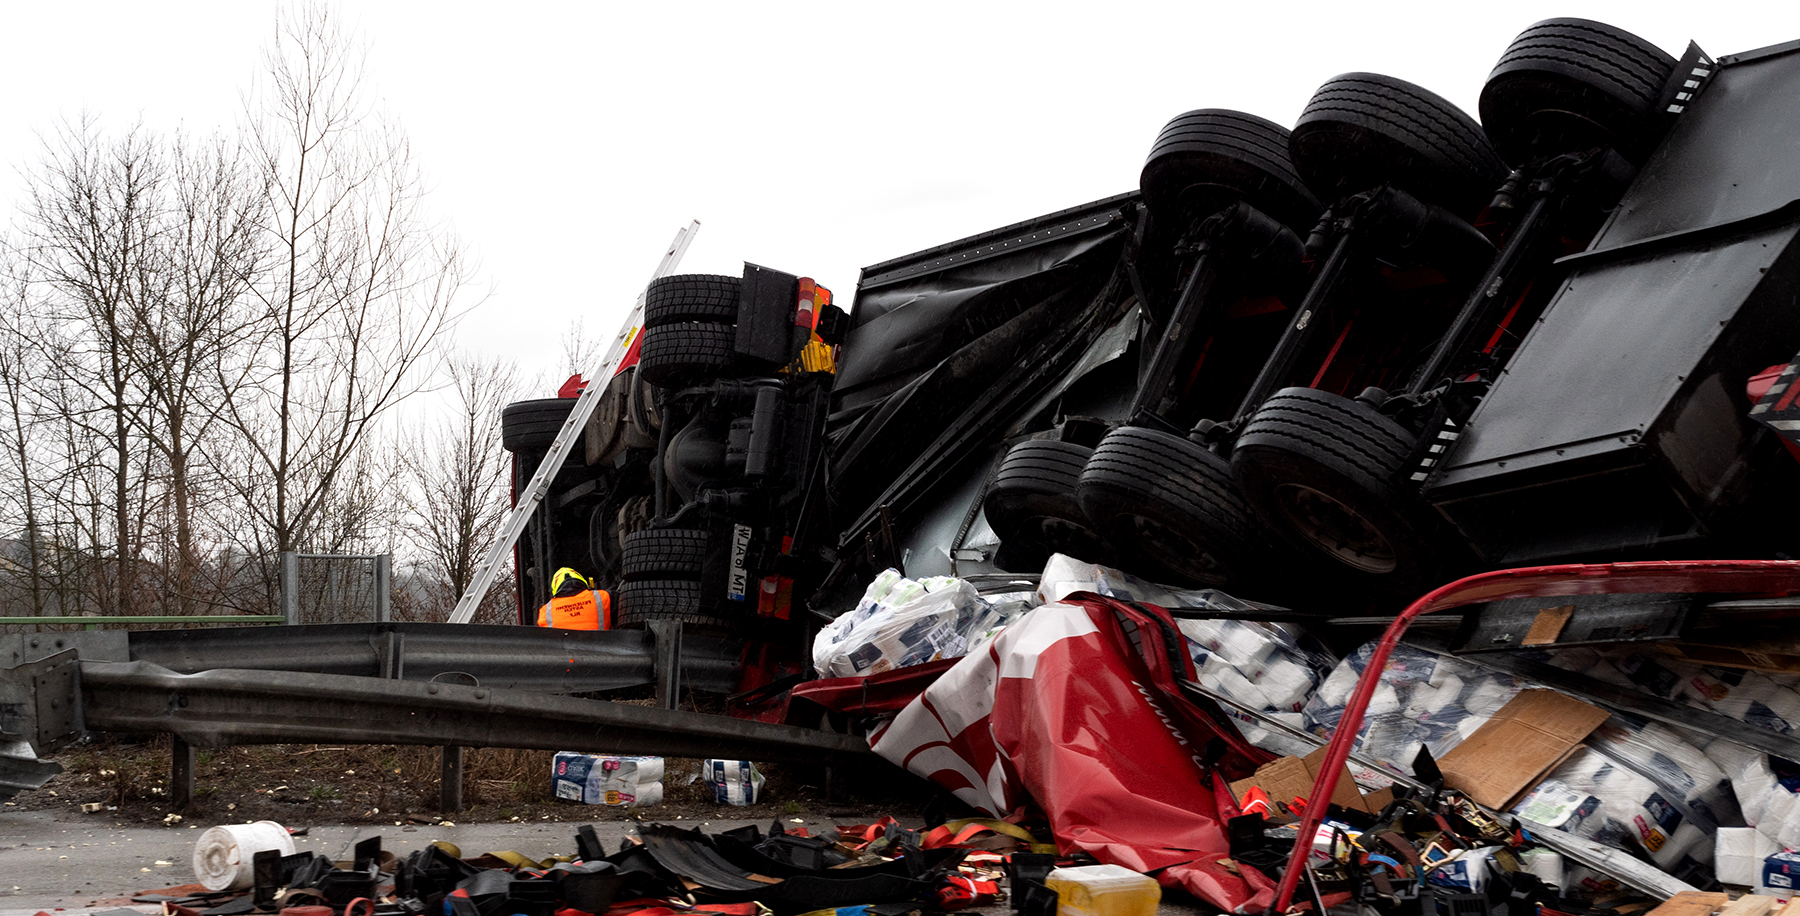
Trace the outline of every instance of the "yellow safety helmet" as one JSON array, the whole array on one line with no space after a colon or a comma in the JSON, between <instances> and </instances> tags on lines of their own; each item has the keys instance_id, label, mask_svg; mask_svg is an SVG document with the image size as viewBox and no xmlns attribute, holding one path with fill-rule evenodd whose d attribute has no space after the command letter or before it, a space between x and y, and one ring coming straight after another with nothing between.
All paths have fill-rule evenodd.
<instances>
[{"instance_id":1,"label":"yellow safety helmet","mask_svg":"<svg viewBox=\"0 0 1800 916\"><path fill-rule=\"evenodd\" d=\"M578 581L586 588L592 589L592 582L570 567L564 567L556 570L551 583L551 592L552 596L560 595L563 584L571 579Z\"/></svg>"}]
</instances>

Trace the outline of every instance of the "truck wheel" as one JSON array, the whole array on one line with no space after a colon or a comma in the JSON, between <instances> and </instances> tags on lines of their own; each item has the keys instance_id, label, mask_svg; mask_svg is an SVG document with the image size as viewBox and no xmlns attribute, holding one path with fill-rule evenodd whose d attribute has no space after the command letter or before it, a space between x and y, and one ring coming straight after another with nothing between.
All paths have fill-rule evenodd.
<instances>
[{"instance_id":1,"label":"truck wheel","mask_svg":"<svg viewBox=\"0 0 1800 916\"><path fill-rule=\"evenodd\" d=\"M617 532L618 516L617 505L612 498L601 500L588 514L588 538L589 568L594 582L602 587L611 587L621 580L621 551Z\"/></svg>"},{"instance_id":2,"label":"truck wheel","mask_svg":"<svg viewBox=\"0 0 1800 916\"><path fill-rule=\"evenodd\" d=\"M1104 541L1094 530L1075 495L1081 472L1093 450L1077 444L1054 440L1029 440L1015 445L1002 461L982 503L987 520L1016 561L1041 568L1050 553L1062 553L1090 562L1107 562Z\"/></svg>"},{"instance_id":3,"label":"truck wheel","mask_svg":"<svg viewBox=\"0 0 1800 916\"><path fill-rule=\"evenodd\" d=\"M1182 228L1195 218L1202 218L1243 200L1304 236L1313 226L1323 208L1295 171L1288 149L1289 131L1272 122L1243 112L1219 109L1204 109L1184 113L1170 121L1156 138L1140 176L1140 187L1149 210L1158 217Z\"/></svg>"},{"instance_id":4,"label":"truck wheel","mask_svg":"<svg viewBox=\"0 0 1800 916\"><path fill-rule=\"evenodd\" d=\"M1559 18L1533 24L1512 41L1489 76L1480 96L1479 111L1488 136L1507 161L1520 165L1537 156L1549 156L1600 146L1611 146L1630 161L1641 162L1653 150L1662 132L1657 103L1678 62L1658 47L1622 29L1585 19Z\"/></svg>"},{"instance_id":5,"label":"truck wheel","mask_svg":"<svg viewBox=\"0 0 1800 916\"><path fill-rule=\"evenodd\" d=\"M510 452L543 451L549 447L578 399L572 398L552 398L516 402L504 406L501 419L503 447Z\"/></svg>"},{"instance_id":6,"label":"truck wheel","mask_svg":"<svg viewBox=\"0 0 1800 916\"><path fill-rule=\"evenodd\" d=\"M1313 192L1329 202L1391 182L1427 203L1437 203L1470 221L1488 202L1509 171L1473 118L1436 94L1403 80L1372 73L1348 73L1329 80L1314 93L1290 135L1290 152L1298 173Z\"/></svg>"},{"instance_id":7,"label":"truck wheel","mask_svg":"<svg viewBox=\"0 0 1800 916\"><path fill-rule=\"evenodd\" d=\"M703 529L651 529L627 534L624 538L623 556L624 578L627 582L642 579L690 579L697 580L700 576L708 544L708 532Z\"/></svg>"},{"instance_id":8,"label":"truck wheel","mask_svg":"<svg viewBox=\"0 0 1800 916\"><path fill-rule=\"evenodd\" d=\"M632 369L612 377L595 405L584 433L584 464L593 465L610 458L623 448L622 440L627 430L626 418Z\"/></svg>"},{"instance_id":9,"label":"truck wheel","mask_svg":"<svg viewBox=\"0 0 1800 916\"><path fill-rule=\"evenodd\" d=\"M1415 447L1416 436L1364 403L1313 389L1296 387L1279 390L1253 414L1236 441L1230 467L1244 497L1264 522L1334 570L1388 593L1413 593L1430 584L1442 563L1444 534L1412 483L1398 479Z\"/></svg>"},{"instance_id":10,"label":"truck wheel","mask_svg":"<svg viewBox=\"0 0 1800 916\"><path fill-rule=\"evenodd\" d=\"M653 281L646 290L644 326L649 328L690 321L736 324L741 293L741 278L721 275L690 274L668 276Z\"/></svg>"},{"instance_id":11,"label":"truck wheel","mask_svg":"<svg viewBox=\"0 0 1800 916\"><path fill-rule=\"evenodd\" d=\"M701 611L701 585L694 581L659 579L645 579L624 582L617 597L615 621L619 626L640 625L652 620L673 619L688 624L718 628L735 626L734 620Z\"/></svg>"},{"instance_id":12,"label":"truck wheel","mask_svg":"<svg viewBox=\"0 0 1800 916\"><path fill-rule=\"evenodd\" d=\"M660 429L660 416L657 411L654 387L646 380L638 376L636 367L624 371L632 376L627 399L627 413L628 421L639 442L647 440L649 445L655 445Z\"/></svg>"},{"instance_id":13,"label":"truck wheel","mask_svg":"<svg viewBox=\"0 0 1800 916\"><path fill-rule=\"evenodd\" d=\"M736 329L732 326L689 321L649 328L644 331L638 371L651 384L667 388L706 378L731 375L736 363L734 350Z\"/></svg>"},{"instance_id":14,"label":"truck wheel","mask_svg":"<svg viewBox=\"0 0 1800 916\"><path fill-rule=\"evenodd\" d=\"M1152 429L1123 427L1106 434L1080 474L1076 495L1082 508L1114 550L1122 566L1154 578L1171 578L1183 584L1220 587L1253 579L1257 568L1257 554L1265 539L1236 490L1226 463L1207 449L1185 439Z\"/></svg>"}]
</instances>

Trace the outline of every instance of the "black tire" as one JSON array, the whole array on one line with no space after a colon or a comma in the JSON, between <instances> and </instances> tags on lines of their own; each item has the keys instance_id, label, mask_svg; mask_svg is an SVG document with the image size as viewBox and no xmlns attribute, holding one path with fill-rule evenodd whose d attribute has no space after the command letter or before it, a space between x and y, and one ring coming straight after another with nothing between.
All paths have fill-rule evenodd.
<instances>
[{"instance_id":1,"label":"black tire","mask_svg":"<svg viewBox=\"0 0 1800 916\"><path fill-rule=\"evenodd\" d=\"M1439 204L1470 221L1486 205L1509 171L1475 120L1436 94L1403 80L1372 73L1348 73L1333 78L1317 89L1290 134L1290 152L1298 173L1314 193L1328 202L1387 183L1399 187L1424 201Z\"/></svg>"},{"instance_id":2,"label":"black tire","mask_svg":"<svg viewBox=\"0 0 1800 916\"><path fill-rule=\"evenodd\" d=\"M1215 587L1237 586L1257 578L1265 539L1246 504L1238 496L1225 460L1189 440L1151 429L1123 427L1106 434L1080 474L1077 490L1078 503L1113 549L1122 567L1160 581Z\"/></svg>"},{"instance_id":3,"label":"black tire","mask_svg":"<svg viewBox=\"0 0 1800 916\"><path fill-rule=\"evenodd\" d=\"M1356 585L1389 594L1413 594L1435 583L1448 553L1449 538L1412 482L1401 479L1418 440L1411 432L1362 402L1309 388L1282 388L1251 416L1238 437L1230 464L1241 493L1265 524L1307 553L1321 567Z\"/></svg>"},{"instance_id":4,"label":"black tire","mask_svg":"<svg viewBox=\"0 0 1800 916\"><path fill-rule=\"evenodd\" d=\"M1156 139L1140 175L1140 186L1147 206L1157 218L1179 228L1243 200L1304 236L1313 226L1323 208L1295 169L1288 150L1289 132L1273 122L1245 113L1218 108L1186 112L1167 123Z\"/></svg>"},{"instance_id":5,"label":"black tire","mask_svg":"<svg viewBox=\"0 0 1800 916\"><path fill-rule=\"evenodd\" d=\"M584 434L584 462L591 466L616 453L626 432L626 418L629 390L634 380L632 376L634 370L628 369L623 373L613 376L594 408Z\"/></svg>"},{"instance_id":6,"label":"black tire","mask_svg":"<svg viewBox=\"0 0 1800 916\"><path fill-rule=\"evenodd\" d=\"M1072 443L1055 440L1029 440L1016 445L1006 454L983 500L986 519L1017 562L1042 568L1042 560L1052 553L1063 553L1088 562L1108 562L1104 541L1087 518L1074 493L1092 449Z\"/></svg>"},{"instance_id":7,"label":"black tire","mask_svg":"<svg viewBox=\"0 0 1800 916\"><path fill-rule=\"evenodd\" d=\"M1641 163L1655 147L1666 123L1658 110L1659 99L1678 61L1640 37L1606 24L1583 19L1561 18L1537 22L1514 39L1490 74L1480 96L1479 109L1487 134L1506 161L1519 165L1537 156L1549 156L1605 145L1632 161Z\"/></svg>"},{"instance_id":8,"label":"black tire","mask_svg":"<svg viewBox=\"0 0 1800 916\"><path fill-rule=\"evenodd\" d=\"M647 329L688 321L736 324L741 293L741 278L720 275L690 274L668 276L653 281L646 290L644 325Z\"/></svg>"},{"instance_id":9,"label":"black tire","mask_svg":"<svg viewBox=\"0 0 1800 916\"><path fill-rule=\"evenodd\" d=\"M673 579L696 580L700 577L709 541L707 531L703 529L651 529L627 534L624 539L623 554L623 578L627 581L646 579Z\"/></svg>"},{"instance_id":10,"label":"black tire","mask_svg":"<svg viewBox=\"0 0 1800 916\"><path fill-rule=\"evenodd\" d=\"M654 620L678 620L686 624L711 627L729 627L735 625L733 620L703 611L701 607L701 587L698 582L682 580L645 579L624 582L616 598L615 623L619 626L639 625Z\"/></svg>"},{"instance_id":11,"label":"black tire","mask_svg":"<svg viewBox=\"0 0 1800 916\"><path fill-rule=\"evenodd\" d=\"M734 347L736 330L733 326L694 322L683 322L645 329L637 370L644 379L657 386L667 388L702 379L732 375L737 363Z\"/></svg>"},{"instance_id":12,"label":"black tire","mask_svg":"<svg viewBox=\"0 0 1800 916\"><path fill-rule=\"evenodd\" d=\"M549 447L578 399L574 398L554 398L522 401L506 405L502 411L502 444L505 449L515 453L545 450Z\"/></svg>"},{"instance_id":13,"label":"black tire","mask_svg":"<svg viewBox=\"0 0 1800 916\"><path fill-rule=\"evenodd\" d=\"M624 371L633 375L627 398L627 409L628 421L639 436L654 443L660 431L660 418L655 401L655 387L645 380L637 376L635 367Z\"/></svg>"}]
</instances>

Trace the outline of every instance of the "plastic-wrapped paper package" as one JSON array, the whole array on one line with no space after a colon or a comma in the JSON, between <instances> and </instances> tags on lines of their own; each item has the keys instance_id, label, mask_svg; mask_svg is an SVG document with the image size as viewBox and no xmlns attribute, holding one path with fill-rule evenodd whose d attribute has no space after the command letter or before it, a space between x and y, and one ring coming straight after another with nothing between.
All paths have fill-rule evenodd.
<instances>
[{"instance_id":1,"label":"plastic-wrapped paper package","mask_svg":"<svg viewBox=\"0 0 1800 916\"><path fill-rule=\"evenodd\" d=\"M1794 791L1800 784L1800 779L1785 779L1775 771L1776 765L1786 769L1792 765L1719 737L1706 746L1705 753L1729 778L1744 821L1769 841L1790 849L1790 841L1800 840L1800 799Z\"/></svg>"},{"instance_id":2,"label":"plastic-wrapped paper package","mask_svg":"<svg viewBox=\"0 0 1800 916\"><path fill-rule=\"evenodd\" d=\"M960 579L939 576L915 582L890 568L879 575L870 585L856 608L819 630L813 650L815 668L822 677L846 677L872 674L944 658L960 657L967 653L971 635L987 632L1000 622L1001 614L980 597L972 585Z\"/></svg>"},{"instance_id":3,"label":"plastic-wrapped paper package","mask_svg":"<svg viewBox=\"0 0 1800 916\"><path fill-rule=\"evenodd\" d=\"M1085 591L1129 601L1137 601L1169 608L1189 608L1230 611L1270 610L1275 606L1243 600L1214 589L1186 589L1154 583L1112 568L1086 562L1061 554L1053 554L1047 562L1040 578L1037 593L1040 603L1058 602L1072 593Z\"/></svg>"},{"instance_id":4,"label":"plastic-wrapped paper package","mask_svg":"<svg viewBox=\"0 0 1800 916\"><path fill-rule=\"evenodd\" d=\"M1177 621L1203 685L1250 709L1298 713L1327 673L1332 670L1334 659L1313 639L1297 629L1278 624L1254 621L1185 619Z\"/></svg>"},{"instance_id":5,"label":"plastic-wrapped paper package","mask_svg":"<svg viewBox=\"0 0 1800 916\"><path fill-rule=\"evenodd\" d=\"M1337 661L1321 644L1296 627L1252 620L1178 620L1203 686L1256 711L1299 712ZM1187 590L1160 585L1102 566L1055 553L1047 563L1040 580L1037 597L1048 604L1080 591L1168 607L1244 612L1267 608L1213 589Z\"/></svg>"},{"instance_id":6,"label":"plastic-wrapped paper package","mask_svg":"<svg viewBox=\"0 0 1800 916\"><path fill-rule=\"evenodd\" d=\"M1561 764L1513 809L1519 816L1611 846L1642 850L1657 867L1686 880L1709 877L1719 823L1713 817L1715 810L1729 810L1735 821L1736 811L1721 770L1684 736L1665 726L1614 716L1596 730L1588 745Z\"/></svg>"},{"instance_id":7,"label":"plastic-wrapped paper package","mask_svg":"<svg viewBox=\"0 0 1800 916\"><path fill-rule=\"evenodd\" d=\"M1703 829L1712 830L1720 826L1737 827L1744 822L1728 776L1685 732L1662 723L1642 720L1621 714L1613 716L1590 736L1589 745L1604 755L1655 781L1663 791L1691 811L1693 820Z\"/></svg>"},{"instance_id":8,"label":"plastic-wrapped paper package","mask_svg":"<svg viewBox=\"0 0 1800 916\"><path fill-rule=\"evenodd\" d=\"M1728 717L1783 734L1791 733L1800 722L1800 694L1757 672L1718 668L1697 669L1686 683L1683 695L1690 703Z\"/></svg>"},{"instance_id":9,"label":"plastic-wrapped paper package","mask_svg":"<svg viewBox=\"0 0 1800 916\"><path fill-rule=\"evenodd\" d=\"M1227 708L1226 713L1237 720L1241 733L1248 742L1259 748L1281 756L1305 756L1318 748L1316 743L1307 741L1266 725L1261 721ZM1270 717L1296 730L1303 730L1303 716L1299 713L1271 713Z\"/></svg>"},{"instance_id":10,"label":"plastic-wrapped paper package","mask_svg":"<svg viewBox=\"0 0 1800 916\"><path fill-rule=\"evenodd\" d=\"M1436 757L1454 748L1522 689L1516 680L1458 660L1402 645L1393 652L1372 695L1358 738L1357 750L1403 773L1409 773L1420 748L1429 748ZM1374 647L1371 643L1356 650L1327 675L1302 710L1307 730L1324 737L1336 726Z\"/></svg>"}]
</instances>

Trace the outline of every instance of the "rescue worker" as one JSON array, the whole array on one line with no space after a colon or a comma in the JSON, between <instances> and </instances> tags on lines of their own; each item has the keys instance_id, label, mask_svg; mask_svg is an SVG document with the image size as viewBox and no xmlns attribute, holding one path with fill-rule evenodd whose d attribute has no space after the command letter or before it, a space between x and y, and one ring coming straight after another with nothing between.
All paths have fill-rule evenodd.
<instances>
[{"instance_id":1,"label":"rescue worker","mask_svg":"<svg viewBox=\"0 0 1800 916\"><path fill-rule=\"evenodd\" d=\"M551 583L552 598L539 609L536 625L543 627L583 630L612 629L613 619L610 596L607 591L595 589L590 581L571 568L565 567L556 570Z\"/></svg>"}]
</instances>

